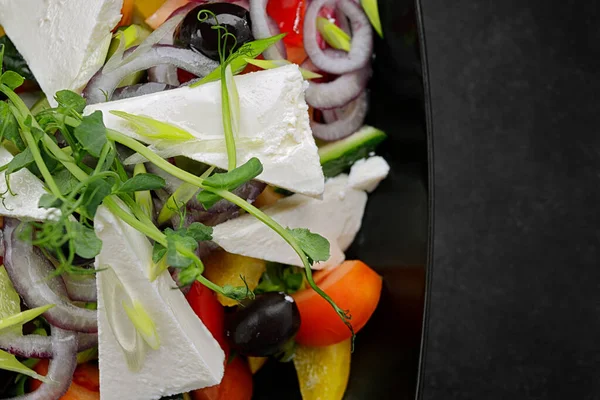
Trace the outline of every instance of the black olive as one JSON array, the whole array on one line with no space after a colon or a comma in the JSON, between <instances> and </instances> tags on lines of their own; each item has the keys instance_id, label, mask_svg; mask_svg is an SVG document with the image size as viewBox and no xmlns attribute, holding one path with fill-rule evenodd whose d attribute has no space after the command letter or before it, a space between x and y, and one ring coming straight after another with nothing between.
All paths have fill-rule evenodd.
<instances>
[{"instance_id":1,"label":"black olive","mask_svg":"<svg viewBox=\"0 0 600 400\"><path fill-rule=\"evenodd\" d=\"M226 57L230 51L234 51L245 43L253 40L251 28L250 16L248 10L238 5L227 3L209 3L197 7L190 11L179 25L174 34L175 44L182 47L188 47L205 55L213 60L220 61L218 50L218 41L223 33L222 29L212 29L217 23L225 27L229 33L233 34L237 40L236 42L232 37L227 37L227 42L224 53ZM216 19L209 14L203 12L198 19L200 10L206 10L216 14ZM200 22L201 18L205 22Z\"/></svg>"},{"instance_id":2,"label":"black olive","mask_svg":"<svg viewBox=\"0 0 600 400\"><path fill-rule=\"evenodd\" d=\"M284 293L277 293L273 292L258 295L255 300L242 306L232 314L227 315L225 326L226 335L234 349L241 354L249 356L263 357L278 354L295 335L298 331L300 326L300 314L297 306L292 297Z\"/></svg>"}]
</instances>

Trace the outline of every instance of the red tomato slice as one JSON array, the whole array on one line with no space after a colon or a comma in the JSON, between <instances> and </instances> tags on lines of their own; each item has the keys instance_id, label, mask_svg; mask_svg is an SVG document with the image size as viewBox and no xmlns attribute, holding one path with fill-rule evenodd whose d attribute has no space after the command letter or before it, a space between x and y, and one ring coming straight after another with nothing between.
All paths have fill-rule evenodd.
<instances>
[{"instance_id":1,"label":"red tomato slice","mask_svg":"<svg viewBox=\"0 0 600 400\"><path fill-rule=\"evenodd\" d=\"M200 283L196 281L192 285L186 297L190 305L196 314L202 321L225 352L225 360L229 355L229 345L226 341L224 327L224 307L220 304L212 291Z\"/></svg>"},{"instance_id":2,"label":"red tomato slice","mask_svg":"<svg viewBox=\"0 0 600 400\"><path fill-rule=\"evenodd\" d=\"M246 361L241 358L236 356L230 363L226 365L223 379L219 385L198 390L191 392L192 400L251 400L253 391L253 386L252 375Z\"/></svg>"},{"instance_id":3,"label":"red tomato slice","mask_svg":"<svg viewBox=\"0 0 600 400\"><path fill-rule=\"evenodd\" d=\"M382 277L361 261L346 261L336 268L317 272L313 275L316 282L335 302L342 310L349 310L352 317L351 323L356 333L362 329L376 309L380 297L382 286ZM352 334L328 302L310 288L298 292L292 295L297 303L301 317L301 326L296 338L297 342L303 345L314 346L325 346L335 344L350 338Z\"/></svg>"},{"instance_id":4,"label":"red tomato slice","mask_svg":"<svg viewBox=\"0 0 600 400\"><path fill-rule=\"evenodd\" d=\"M273 18L278 25L282 33L288 33L283 40L287 47L303 47L303 31L304 17L306 6L306 0L270 0L267 6L267 12L270 17Z\"/></svg>"}]
</instances>

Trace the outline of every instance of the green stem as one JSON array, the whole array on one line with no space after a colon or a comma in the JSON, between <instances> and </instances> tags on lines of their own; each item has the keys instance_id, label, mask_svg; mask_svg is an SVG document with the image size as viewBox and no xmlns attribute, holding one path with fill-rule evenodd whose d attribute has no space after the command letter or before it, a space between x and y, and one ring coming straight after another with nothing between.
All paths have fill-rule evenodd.
<instances>
[{"instance_id":1,"label":"green stem","mask_svg":"<svg viewBox=\"0 0 600 400\"><path fill-rule=\"evenodd\" d=\"M94 172L95 174L100 173L104 165L107 156L112 147L110 143L108 142L106 143L105 143L103 147Z\"/></svg>"},{"instance_id":2,"label":"green stem","mask_svg":"<svg viewBox=\"0 0 600 400\"><path fill-rule=\"evenodd\" d=\"M236 147L233 132L230 109L229 96L225 74L226 68L222 68L221 75L221 84L222 106L222 116L228 160L228 168L230 171L236 168L237 163L236 156Z\"/></svg>"},{"instance_id":3,"label":"green stem","mask_svg":"<svg viewBox=\"0 0 600 400\"><path fill-rule=\"evenodd\" d=\"M106 197L103 203L110 211L134 228L165 247L168 247L166 236L157 229L152 229L147 225L139 220L133 215L121 208L113 196Z\"/></svg>"}]
</instances>

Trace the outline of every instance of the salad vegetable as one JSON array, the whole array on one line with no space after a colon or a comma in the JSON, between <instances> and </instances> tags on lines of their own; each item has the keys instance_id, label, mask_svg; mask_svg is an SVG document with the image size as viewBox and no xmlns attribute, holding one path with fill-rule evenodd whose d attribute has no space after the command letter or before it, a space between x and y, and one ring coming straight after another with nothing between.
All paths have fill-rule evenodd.
<instances>
[{"instance_id":1,"label":"salad vegetable","mask_svg":"<svg viewBox=\"0 0 600 400\"><path fill-rule=\"evenodd\" d=\"M252 398L252 375L271 357L278 362L295 362L303 398L341 399L346 388L355 333L363 328L379 303L382 278L363 262L354 260L341 263L359 228L368 195L362 187L358 161L370 156L386 134L363 124L368 107L367 85L371 75L372 33L368 21L382 34L374 2L307 0L272 1L260 0L187 1L98 0L105 8L96 14L73 4L92 26L70 24L69 0L57 2L55 27L71 26L91 45L78 47L76 67L59 66L43 73L28 41L17 40L15 17L28 20L18 7L0 13L8 35L0 40L0 64L5 66L0 77L0 150L4 156L0 171L7 190L0 194L0 216L6 215L0 237L4 267L0 272L0 357L0 368L14 373L11 395L27 394L30 399L90 399L144 396L141 400L161 398L243 400ZM211 95L202 104L218 106L192 128L193 102L173 100L184 93ZM35 76L46 97L30 108L19 94ZM86 78L84 84L53 90L52 74L61 75L61 83ZM149 99L166 99L159 113L151 113ZM388 172L369 175L369 192ZM51 36L48 25L33 25L29 28ZM304 171L289 185L292 161L296 171ZM204 158L189 157L186 148L202 153ZM276 77L283 83L264 94ZM314 158L313 174L308 174L308 157ZM26 65L17 50L24 52L31 65Z\"/></svg>"}]
</instances>

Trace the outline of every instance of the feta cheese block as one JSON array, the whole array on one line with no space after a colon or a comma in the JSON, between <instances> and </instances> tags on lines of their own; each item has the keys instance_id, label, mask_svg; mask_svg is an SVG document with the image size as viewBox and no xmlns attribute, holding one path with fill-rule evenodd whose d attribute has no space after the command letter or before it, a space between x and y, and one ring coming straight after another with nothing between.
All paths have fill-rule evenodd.
<instances>
[{"instance_id":1,"label":"feta cheese block","mask_svg":"<svg viewBox=\"0 0 600 400\"><path fill-rule=\"evenodd\" d=\"M152 265L152 246L146 237L101 206L95 217L94 224L97 235L103 242L102 249L96 260L98 288L98 315L100 390L102 400L112 400L129 399L150 400L218 384L222 379L224 371L224 352L205 326L195 314L167 270L151 283L149 279L149 269ZM136 330L124 309L123 303L131 305L138 302L155 325L159 346L155 349L151 348Z\"/></svg>"},{"instance_id":2,"label":"feta cheese block","mask_svg":"<svg viewBox=\"0 0 600 400\"><path fill-rule=\"evenodd\" d=\"M241 75L234 78L239 95L240 109L239 132L236 141L238 166L255 156L263 163L264 171L257 179L294 192L318 198L324 191L324 178L316 146L312 134L304 94L307 85L302 76L297 65L289 65L284 67ZM108 127L149 144L151 148L164 158L180 155L224 169L228 166L222 117L220 82L211 82L195 88L184 87L137 97L88 106L85 111L86 115L100 109L103 113L104 123ZM152 139L138 135L135 128L126 120L110 113L111 109L148 117L177 126L193 135L195 139L182 142ZM139 155L125 161L130 164L144 161Z\"/></svg>"},{"instance_id":3,"label":"feta cheese block","mask_svg":"<svg viewBox=\"0 0 600 400\"><path fill-rule=\"evenodd\" d=\"M45 220L57 216L59 211L55 209L49 209L39 208L38 205L41 196L47 193L43 182L34 175L28 169L24 168L9 175L9 182L12 193L8 190L4 170L0 174L0 193L2 197L2 201L0 201L0 215L7 216L23 220ZM12 154L3 147L0 146L0 166L8 164L13 158Z\"/></svg>"},{"instance_id":4,"label":"feta cheese block","mask_svg":"<svg viewBox=\"0 0 600 400\"><path fill-rule=\"evenodd\" d=\"M295 194L280 200L272 206L267 207L262 210L283 226L291 228L306 228L327 238L330 243L330 260L316 264L313 268L318 269L338 266L345 258L344 251L350 246L360 228L368 196L364 191L354 189L348 185L348 176L344 174L327 180L322 200ZM303 266L300 258L281 237L253 216L248 214L230 220L213 228L213 241L228 252L290 265Z\"/></svg>"},{"instance_id":5,"label":"feta cheese block","mask_svg":"<svg viewBox=\"0 0 600 400\"><path fill-rule=\"evenodd\" d=\"M51 105L56 106L54 98L56 91L68 89L80 92L90 79L104 63L112 35L111 31L121 19L122 0L0 0L0 23L27 63Z\"/></svg>"},{"instance_id":6,"label":"feta cheese block","mask_svg":"<svg viewBox=\"0 0 600 400\"><path fill-rule=\"evenodd\" d=\"M365 159L358 160L351 168L349 176L349 185L355 189L364 190L370 193L374 191L382 180L386 178L390 170L390 167L384 158L379 156L375 156Z\"/></svg>"}]
</instances>

